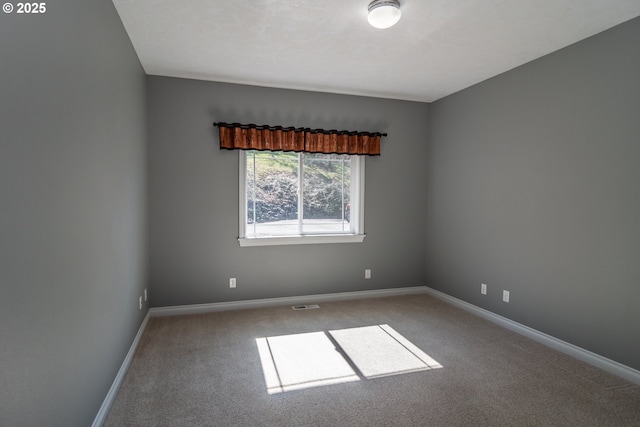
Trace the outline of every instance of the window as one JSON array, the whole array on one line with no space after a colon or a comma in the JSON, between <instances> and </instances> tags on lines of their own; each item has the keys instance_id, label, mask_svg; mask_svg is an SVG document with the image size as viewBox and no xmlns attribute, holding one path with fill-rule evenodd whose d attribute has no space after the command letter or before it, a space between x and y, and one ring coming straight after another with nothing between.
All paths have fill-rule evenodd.
<instances>
[{"instance_id":1,"label":"window","mask_svg":"<svg viewBox=\"0 0 640 427\"><path fill-rule=\"evenodd\" d=\"M331 154L260 151L240 151L240 201L239 242L243 246L314 243L361 242L364 238L363 228L364 160L359 156Z\"/></svg>"}]
</instances>

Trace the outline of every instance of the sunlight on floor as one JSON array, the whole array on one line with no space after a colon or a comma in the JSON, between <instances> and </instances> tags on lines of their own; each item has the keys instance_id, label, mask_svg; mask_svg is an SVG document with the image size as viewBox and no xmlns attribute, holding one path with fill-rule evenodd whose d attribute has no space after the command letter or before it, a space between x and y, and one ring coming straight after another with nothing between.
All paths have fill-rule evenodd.
<instances>
[{"instance_id":1,"label":"sunlight on floor","mask_svg":"<svg viewBox=\"0 0 640 427\"><path fill-rule=\"evenodd\" d=\"M258 338L256 340L268 393L271 394L306 388L419 371L441 368L442 366L388 325L371 326L338 330Z\"/></svg>"},{"instance_id":2,"label":"sunlight on floor","mask_svg":"<svg viewBox=\"0 0 640 427\"><path fill-rule=\"evenodd\" d=\"M359 380L358 376L343 357L336 350L334 345L324 332L309 333L263 338L257 338L257 342L263 368L268 393L272 394L304 388Z\"/></svg>"}]
</instances>

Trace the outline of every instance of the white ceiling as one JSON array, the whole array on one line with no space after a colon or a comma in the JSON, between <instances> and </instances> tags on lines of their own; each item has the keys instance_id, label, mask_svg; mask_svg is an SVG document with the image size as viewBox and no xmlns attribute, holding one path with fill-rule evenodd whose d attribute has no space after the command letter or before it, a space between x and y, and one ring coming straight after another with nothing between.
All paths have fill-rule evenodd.
<instances>
[{"instance_id":1,"label":"white ceiling","mask_svg":"<svg viewBox=\"0 0 640 427\"><path fill-rule=\"evenodd\" d=\"M367 0L113 0L143 66L147 74L317 91L431 102L619 24L640 15L640 0L401 0L402 18L396 26L385 30L374 29L367 22Z\"/></svg>"}]
</instances>

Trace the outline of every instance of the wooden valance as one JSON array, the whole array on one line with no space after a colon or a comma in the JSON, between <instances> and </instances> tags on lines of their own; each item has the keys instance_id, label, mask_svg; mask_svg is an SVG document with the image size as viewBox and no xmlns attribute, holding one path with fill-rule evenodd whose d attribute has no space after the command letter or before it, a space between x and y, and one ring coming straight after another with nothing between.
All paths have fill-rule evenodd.
<instances>
[{"instance_id":1,"label":"wooden valance","mask_svg":"<svg viewBox=\"0 0 640 427\"><path fill-rule=\"evenodd\" d=\"M387 133L330 130L261 125L217 122L213 124L219 128L220 148L232 150L289 151L315 153L361 155L380 155L380 139Z\"/></svg>"}]
</instances>

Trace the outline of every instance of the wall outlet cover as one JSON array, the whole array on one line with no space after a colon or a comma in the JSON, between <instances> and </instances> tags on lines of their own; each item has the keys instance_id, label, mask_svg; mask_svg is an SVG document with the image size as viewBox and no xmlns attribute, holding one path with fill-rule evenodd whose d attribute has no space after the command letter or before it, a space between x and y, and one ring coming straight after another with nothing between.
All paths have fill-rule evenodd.
<instances>
[{"instance_id":1,"label":"wall outlet cover","mask_svg":"<svg viewBox=\"0 0 640 427\"><path fill-rule=\"evenodd\" d=\"M509 291L505 290L503 290L503 301L507 303L509 302L510 296L510 295Z\"/></svg>"}]
</instances>

